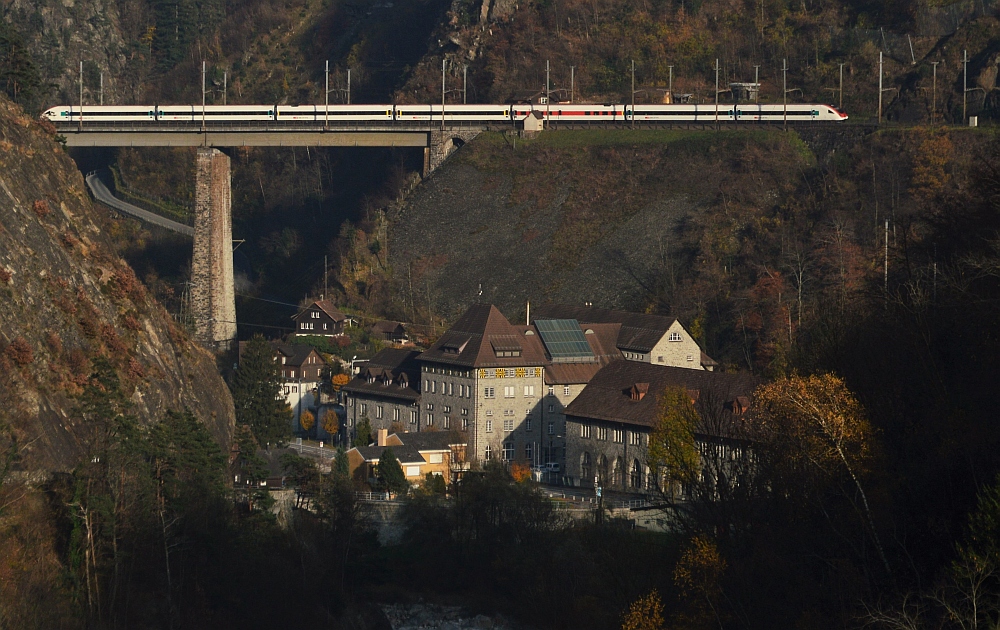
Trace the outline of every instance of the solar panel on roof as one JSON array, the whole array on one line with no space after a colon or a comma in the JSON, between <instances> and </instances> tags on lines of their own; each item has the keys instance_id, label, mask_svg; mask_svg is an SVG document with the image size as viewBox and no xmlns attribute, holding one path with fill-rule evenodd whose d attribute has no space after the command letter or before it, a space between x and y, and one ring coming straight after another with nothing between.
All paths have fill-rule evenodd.
<instances>
[{"instance_id":1,"label":"solar panel on roof","mask_svg":"<svg viewBox=\"0 0 1000 630\"><path fill-rule=\"evenodd\" d=\"M545 346L553 360L559 362L586 362L596 360L577 319L555 319L553 320L536 320L535 324Z\"/></svg>"}]
</instances>

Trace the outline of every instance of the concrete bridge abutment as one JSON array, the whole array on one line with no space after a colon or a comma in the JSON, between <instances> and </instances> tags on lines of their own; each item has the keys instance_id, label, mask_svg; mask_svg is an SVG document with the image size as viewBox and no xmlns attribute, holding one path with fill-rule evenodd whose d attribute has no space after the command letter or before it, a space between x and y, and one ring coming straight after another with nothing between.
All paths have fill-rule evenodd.
<instances>
[{"instance_id":1,"label":"concrete bridge abutment","mask_svg":"<svg viewBox=\"0 0 1000 630\"><path fill-rule=\"evenodd\" d=\"M230 158L219 150L208 147L202 147L197 150L196 162L195 217L192 269L191 306L197 340L208 347L220 350L228 349L236 337L236 315L233 265Z\"/></svg>"},{"instance_id":2,"label":"concrete bridge abutment","mask_svg":"<svg viewBox=\"0 0 1000 630\"><path fill-rule=\"evenodd\" d=\"M429 133L428 145L424 150L424 156L423 177L427 177L435 170L456 150L479 135L483 131L479 129L450 129L452 130L434 131Z\"/></svg>"}]
</instances>

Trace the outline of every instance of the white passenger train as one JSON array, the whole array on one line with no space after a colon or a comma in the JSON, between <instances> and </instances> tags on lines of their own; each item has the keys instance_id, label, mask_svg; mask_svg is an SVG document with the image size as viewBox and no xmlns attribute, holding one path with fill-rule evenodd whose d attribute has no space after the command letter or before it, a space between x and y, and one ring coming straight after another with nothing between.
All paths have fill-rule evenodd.
<instances>
[{"instance_id":1,"label":"white passenger train","mask_svg":"<svg viewBox=\"0 0 1000 630\"><path fill-rule=\"evenodd\" d=\"M105 125L155 123L235 123L293 123L315 125L351 123L441 123L442 105L373 105L216 105L82 106L60 106L47 109L41 116L59 126L100 123ZM539 105L445 105L443 114L444 122L454 124L489 124L522 121L531 115L551 123L580 124L649 123L701 122L705 123L772 122L807 123L825 121L839 122L848 119L848 115L829 105L811 104L793 104L783 105L746 103L742 104L612 105L565 104Z\"/></svg>"}]
</instances>

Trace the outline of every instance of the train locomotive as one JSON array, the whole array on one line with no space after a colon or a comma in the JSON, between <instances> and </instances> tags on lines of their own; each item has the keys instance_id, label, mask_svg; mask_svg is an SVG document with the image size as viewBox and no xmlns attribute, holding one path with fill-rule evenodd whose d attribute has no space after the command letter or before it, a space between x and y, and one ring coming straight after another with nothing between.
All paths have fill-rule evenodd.
<instances>
[{"instance_id":1,"label":"train locomotive","mask_svg":"<svg viewBox=\"0 0 1000 630\"><path fill-rule=\"evenodd\" d=\"M790 123L843 122L848 116L830 105L812 104L743 104L671 104L649 105L550 104L448 105L341 105L114 105L56 106L45 111L41 116L61 128L82 124L183 125L212 123L213 127L262 123L268 126L297 125L313 126L408 123L413 124L442 123L457 125L489 125L522 121L532 115L551 124L590 125L633 123L646 124L695 123Z\"/></svg>"}]
</instances>

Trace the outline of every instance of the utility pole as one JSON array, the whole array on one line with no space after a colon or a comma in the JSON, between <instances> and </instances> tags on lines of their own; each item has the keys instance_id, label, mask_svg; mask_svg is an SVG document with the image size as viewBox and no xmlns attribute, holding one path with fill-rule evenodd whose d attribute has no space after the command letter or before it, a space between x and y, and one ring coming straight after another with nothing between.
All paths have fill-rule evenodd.
<instances>
[{"instance_id":1,"label":"utility pole","mask_svg":"<svg viewBox=\"0 0 1000 630\"><path fill-rule=\"evenodd\" d=\"M467 71L468 67L466 63L463 67L463 105L467 104Z\"/></svg>"},{"instance_id":2,"label":"utility pole","mask_svg":"<svg viewBox=\"0 0 1000 630\"><path fill-rule=\"evenodd\" d=\"M571 97L570 102L573 103L575 102L575 66L571 66Z\"/></svg>"},{"instance_id":3,"label":"utility pole","mask_svg":"<svg viewBox=\"0 0 1000 630\"><path fill-rule=\"evenodd\" d=\"M546 113L545 128L548 129L549 127L550 111L550 104L551 100L550 93L550 67L549 60L546 60L546 84L545 88L546 96Z\"/></svg>"},{"instance_id":4,"label":"utility pole","mask_svg":"<svg viewBox=\"0 0 1000 630\"><path fill-rule=\"evenodd\" d=\"M325 299L328 294L328 257L326 254L324 257L324 295L323 299Z\"/></svg>"},{"instance_id":5,"label":"utility pole","mask_svg":"<svg viewBox=\"0 0 1000 630\"><path fill-rule=\"evenodd\" d=\"M879 72L878 85L879 89L878 102L878 116L877 120L878 124L881 124L883 91L883 55L881 51L879 53Z\"/></svg>"},{"instance_id":6,"label":"utility pole","mask_svg":"<svg viewBox=\"0 0 1000 630\"><path fill-rule=\"evenodd\" d=\"M101 72L100 75L99 99L99 103L102 107L103 105L103 72Z\"/></svg>"},{"instance_id":7,"label":"utility pole","mask_svg":"<svg viewBox=\"0 0 1000 630\"><path fill-rule=\"evenodd\" d=\"M347 105L351 105L351 70L352 69L348 68L347 73Z\"/></svg>"},{"instance_id":8,"label":"utility pole","mask_svg":"<svg viewBox=\"0 0 1000 630\"><path fill-rule=\"evenodd\" d=\"M79 66L79 101L80 105L79 114L78 127L82 132L83 120L83 62L81 59Z\"/></svg>"},{"instance_id":9,"label":"utility pole","mask_svg":"<svg viewBox=\"0 0 1000 630\"><path fill-rule=\"evenodd\" d=\"M787 57L783 61L782 73L783 79L783 127L787 130L787 69L788 71L787 62Z\"/></svg>"},{"instance_id":10,"label":"utility pole","mask_svg":"<svg viewBox=\"0 0 1000 630\"><path fill-rule=\"evenodd\" d=\"M839 104L838 109L843 112L843 71L844 63L839 63Z\"/></svg>"},{"instance_id":11,"label":"utility pole","mask_svg":"<svg viewBox=\"0 0 1000 630\"><path fill-rule=\"evenodd\" d=\"M885 218L884 257L884 293L887 307L888 292L887 288L888 278L888 245L889 235L888 237L889 220Z\"/></svg>"},{"instance_id":12,"label":"utility pole","mask_svg":"<svg viewBox=\"0 0 1000 630\"><path fill-rule=\"evenodd\" d=\"M759 78L759 71L760 65L754 65L755 71L755 86L756 88L754 101L759 103L759 91L760 87Z\"/></svg>"},{"instance_id":13,"label":"utility pole","mask_svg":"<svg viewBox=\"0 0 1000 630\"><path fill-rule=\"evenodd\" d=\"M634 129L635 125L635 63L633 59L631 62L631 128Z\"/></svg>"},{"instance_id":14,"label":"utility pole","mask_svg":"<svg viewBox=\"0 0 1000 630\"><path fill-rule=\"evenodd\" d=\"M963 125L967 125L967 95L968 91L967 84L967 67L968 61L967 54L967 50L963 50Z\"/></svg>"},{"instance_id":15,"label":"utility pole","mask_svg":"<svg viewBox=\"0 0 1000 630\"><path fill-rule=\"evenodd\" d=\"M224 70L223 101L223 106L227 105L227 84L228 72Z\"/></svg>"},{"instance_id":16,"label":"utility pole","mask_svg":"<svg viewBox=\"0 0 1000 630\"><path fill-rule=\"evenodd\" d=\"M936 73L937 65L941 62L935 61L930 63L933 67L932 98L932 106L931 123L934 124L936 120Z\"/></svg>"},{"instance_id":17,"label":"utility pole","mask_svg":"<svg viewBox=\"0 0 1000 630\"><path fill-rule=\"evenodd\" d=\"M715 118L716 128L718 128L719 118L718 112L719 82L719 60L717 57L715 67Z\"/></svg>"},{"instance_id":18,"label":"utility pole","mask_svg":"<svg viewBox=\"0 0 1000 630\"><path fill-rule=\"evenodd\" d=\"M443 132L445 125L444 114L445 116L445 102L446 80L446 59L442 59L442 89L441 93L442 95L441 122L441 128Z\"/></svg>"},{"instance_id":19,"label":"utility pole","mask_svg":"<svg viewBox=\"0 0 1000 630\"><path fill-rule=\"evenodd\" d=\"M672 89L673 74L673 70L674 66L669 64L668 69L669 74L668 83L668 92L670 95L670 102L671 104L675 103L674 97Z\"/></svg>"},{"instance_id":20,"label":"utility pole","mask_svg":"<svg viewBox=\"0 0 1000 630\"><path fill-rule=\"evenodd\" d=\"M203 60L202 75L202 132L205 132L206 128L206 117L205 113L206 97L206 74L207 66L206 61Z\"/></svg>"}]
</instances>

